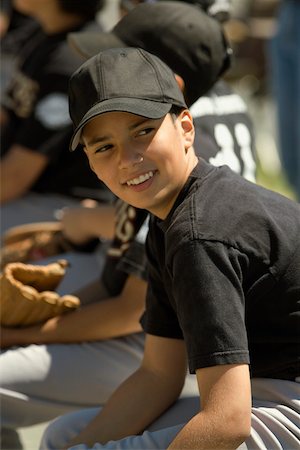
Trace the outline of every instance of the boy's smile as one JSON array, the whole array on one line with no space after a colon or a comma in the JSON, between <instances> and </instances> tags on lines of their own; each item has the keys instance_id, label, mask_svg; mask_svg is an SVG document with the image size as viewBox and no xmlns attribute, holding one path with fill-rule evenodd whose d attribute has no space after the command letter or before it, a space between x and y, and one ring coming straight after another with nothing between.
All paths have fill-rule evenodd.
<instances>
[{"instance_id":1,"label":"boy's smile","mask_svg":"<svg viewBox=\"0 0 300 450\"><path fill-rule=\"evenodd\" d=\"M176 120L170 113L160 119L151 119L124 112L112 112L101 114L93 119L84 127L82 135L84 147L91 167L99 178L109 187L113 193L126 202L136 207L146 209L161 218L166 217L191 171L198 161L192 148L194 133L192 120L188 111L183 110Z\"/></svg>"},{"instance_id":2,"label":"boy's smile","mask_svg":"<svg viewBox=\"0 0 300 450\"><path fill-rule=\"evenodd\" d=\"M155 174L157 172L153 171L150 171L146 173L134 178L127 181L126 182L127 186L132 186L134 190L135 189L139 191L140 190L139 187L140 187L143 189L147 188L151 183L149 180L151 180Z\"/></svg>"}]
</instances>

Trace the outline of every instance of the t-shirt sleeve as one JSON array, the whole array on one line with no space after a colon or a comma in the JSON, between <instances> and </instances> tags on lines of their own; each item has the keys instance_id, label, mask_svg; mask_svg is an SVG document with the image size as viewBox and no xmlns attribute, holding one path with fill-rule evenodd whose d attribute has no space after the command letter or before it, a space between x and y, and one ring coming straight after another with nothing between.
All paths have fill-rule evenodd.
<instances>
[{"instance_id":1,"label":"t-shirt sleeve","mask_svg":"<svg viewBox=\"0 0 300 450\"><path fill-rule=\"evenodd\" d=\"M36 99L31 109L24 118L15 138L15 142L23 146L39 152L46 155L49 159L56 158L56 149L60 147L60 138L64 141L66 133L71 133L72 129L72 125L68 108L68 96L67 91L68 81L68 77L62 74L46 73L38 80L39 87Z\"/></svg>"},{"instance_id":2,"label":"t-shirt sleeve","mask_svg":"<svg viewBox=\"0 0 300 450\"><path fill-rule=\"evenodd\" d=\"M179 321L186 342L190 369L192 373L199 368L222 364L249 363L249 358L247 336L244 318L245 314L245 306L242 284L242 273L241 264L246 263L244 257L235 249L226 246L221 243L196 240L183 247L173 259L172 274L174 280L180 280L174 290L175 307L177 311Z\"/></svg>"},{"instance_id":3,"label":"t-shirt sleeve","mask_svg":"<svg viewBox=\"0 0 300 450\"><path fill-rule=\"evenodd\" d=\"M121 271L125 272L129 275L133 275L146 281L147 281L147 260L144 245L138 242L133 241L128 249L122 257L119 262L117 268Z\"/></svg>"},{"instance_id":4,"label":"t-shirt sleeve","mask_svg":"<svg viewBox=\"0 0 300 450\"><path fill-rule=\"evenodd\" d=\"M149 238L146 243L148 263L147 268L148 282L148 286L146 298L146 309L141 319L141 323L143 328L146 333L162 337L183 339L182 331L179 325L175 311L171 304L170 299L162 278L159 264L155 257L155 252L149 250Z\"/></svg>"},{"instance_id":5,"label":"t-shirt sleeve","mask_svg":"<svg viewBox=\"0 0 300 450\"><path fill-rule=\"evenodd\" d=\"M246 262L246 258L240 252L233 248L229 248L221 243L198 240L193 240L179 247L168 261L168 269L171 280L172 290L169 294L170 299L164 290L162 280L150 285L147 306L147 321L153 331L156 322L165 324L165 336L174 337L175 323L178 317L178 326L182 333L186 344L190 370L193 374L197 369L222 364L249 363L249 357L247 337L244 318L245 316L244 297L242 285L242 267Z\"/></svg>"},{"instance_id":6,"label":"t-shirt sleeve","mask_svg":"<svg viewBox=\"0 0 300 450\"><path fill-rule=\"evenodd\" d=\"M148 217L146 219L136 234L128 249L120 259L117 268L122 271L130 275L133 275L146 281L147 279L147 259L145 247L145 244L148 232ZM141 216L142 212L137 212L138 215Z\"/></svg>"}]
</instances>

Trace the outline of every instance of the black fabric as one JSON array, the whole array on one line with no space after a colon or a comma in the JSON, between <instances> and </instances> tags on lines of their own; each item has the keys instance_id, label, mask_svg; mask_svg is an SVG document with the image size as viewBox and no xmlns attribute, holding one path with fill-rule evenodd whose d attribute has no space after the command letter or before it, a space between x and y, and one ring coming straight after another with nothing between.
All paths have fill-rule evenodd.
<instances>
[{"instance_id":1,"label":"black fabric","mask_svg":"<svg viewBox=\"0 0 300 450\"><path fill-rule=\"evenodd\" d=\"M186 84L186 98L188 105L192 104L196 99L207 92L230 65L230 49L219 23L214 19L210 17L200 9L182 2L174 1L170 2L146 3L140 5L114 26L113 33L127 45L141 47L161 58L176 73L182 77Z\"/></svg>"},{"instance_id":2,"label":"black fabric","mask_svg":"<svg viewBox=\"0 0 300 450\"><path fill-rule=\"evenodd\" d=\"M118 22L110 33L81 33L73 34L71 39L80 54L88 58L108 48L117 47L139 47L157 56L169 66L174 72L182 77L186 86L185 98L189 106L209 90L217 80L229 67L231 50L219 23L200 9L182 2L173 1L171 2L145 3L140 4ZM128 85L127 89L128 93L136 88Z\"/></svg>"},{"instance_id":3,"label":"black fabric","mask_svg":"<svg viewBox=\"0 0 300 450\"><path fill-rule=\"evenodd\" d=\"M103 191L105 199L112 199L113 197L90 169L85 155L82 151L75 155L70 155L68 148L72 132L72 125L68 110L68 84L71 73L80 65L81 61L69 48L65 40L67 32L47 36L38 25L29 24L26 30L22 30L23 45L18 55L18 66L9 86L3 94L1 101L9 116L8 126L1 131L1 151L3 157L14 143L46 156L48 161L48 167L31 188L35 192L59 193L73 197L84 198L89 197L103 200Z\"/></svg>"},{"instance_id":4,"label":"black fabric","mask_svg":"<svg viewBox=\"0 0 300 450\"><path fill-rule=\"evenodd\" d=\"M156 56L139 48L128 48L112 48L99 53L86 61L70 78L69 89L69 104L70 114L75 128L70 147L71 151L75 150L79 143L82 128L92 119L102 113L114 111L122 111L154 119L163 117L170 111L172 104L182 108L187 108L182 93L179 89L174 74L171 69ZM82 85L85 89L85 96L82 95Z\"/></svg>"},{"instance_id":5,"label":"black fabric","mask_svg":"<svg viewBox=\"0 0 300 450\"><path fill-rule=\"evenodd\" d=\"M201 97L190 108L193 118L196 132L195 135L194 147L197 155L216 166L226 164L235 172L240 174L250 181L255 181L256 177L256 145L252 120L249 116L246 105L242 98L232 90L230 86L224 81L219 81L215 85L206 95Z\"/></svg>"},{"instance_id":6,"label":"black fabric","mask_svg":"<svg viewBox=\"0 0 300 450\"><path fill-rule=\"evenodd\" d=\"M200 98L201 105L199 110L196 104L194 123L196 132L195 147L196 154L207 161L211 161L215 165L226 164L238 173L251 178L255 178L256 167L255 162L256 157L254 136L252 123L247 113L246 106L240 97L235 95L226 83L220 80L206 96ZM119 260L110 260L104 273L108 281L112 272L111 264L117 267L121 278L120 284L115 278L111 284L117 286L117 292L124 283L127 275L132 274L147 279L145 248L144 244L148 228L148 215L145 211L131 207L119 201L119 212L117 216L117 230L129 228L133 233L127 241L131 243L122 254ZM226 155L221 142L217 143L216 138L216 131L220 125L224 127L227 135L231 134L233 144L230 148L226 147ZM246 143L235 137L235 128L237 124L243 127L244 134L247 138ZM121 239L116 239L112 246L119 248L121 244ZM212 107L218 104L226 105L222 108ZM131 218L128 218L129 210ZM132 236L138 233L136 237ZM105 283L110 285L109 281Z\"/></svg>"},{"instance_id":7,"label":"black fabric","mask_svg":"<svg viewBox=\"0 0 300 450\"><path fill-rule=\"evenodd\" d=\"M9 21L8 27L5 34L1 38L1 47L0 49L1 53L12 53L17 51L20 47L19 43L23 42L24 32L27 33L28 25L36 23L33 18L22 13L16 10L13 6L11 0L1 0L0 5L0 11L8 17Z\"/></svg>"},{"instance_id":8,"label":"black fabric","mask_svg":"<svg viewBox=\"0 0 300 450\"><path fill-rule=\"evenodd\" d=\"M190 371L195 372L198 368L229 363L250 363L252 377L256 376L290 379L299 376L300 288L300 205L291 200L244 180L225 166L215 168L201 159L179 196L172 210L164 222L152 217L150 224L147 245L149 261L149 288L147 298L147 311L142 320L145 331L150 334L185 339L188 353Z\"/></svg>"},{"instance_id":9,"label":"black fabric","mask_svg":"<svg viewBox=\"0 0 300 450\"><path fill-rule=\"evenodd\" d=\"M146 278L146 267L144 247L139 243L145 242L145 238L141 241L138 234L143 224L147 227L144 236L146 236L148 229L146 221L148 214L145 210L135 208L120 200L116 201L116 215L115 236L108 250L105 265L102 273L101 280L111 295L118 295L121 291L127 279L129 274L137 276L144 279Z\"/></svg>"}]
</instances>

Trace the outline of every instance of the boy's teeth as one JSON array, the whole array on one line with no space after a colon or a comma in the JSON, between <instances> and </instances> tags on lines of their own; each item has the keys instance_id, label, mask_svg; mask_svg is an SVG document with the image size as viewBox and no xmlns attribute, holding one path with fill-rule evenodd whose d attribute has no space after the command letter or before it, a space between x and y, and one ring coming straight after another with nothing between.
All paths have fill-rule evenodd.
<instances>
[{"instance_id":1,"label":"boy's teeth","mask_svg":"<svg viewBox=\"0 0 300 450\"><path fill-rule=\"evenodd\" d=\"M140 184L149 179L153 177L153 172L151 171L149 172L131 180L127 181L127 185L129 186L132 185L136 185Z\"/></svg>"}]
</instances>

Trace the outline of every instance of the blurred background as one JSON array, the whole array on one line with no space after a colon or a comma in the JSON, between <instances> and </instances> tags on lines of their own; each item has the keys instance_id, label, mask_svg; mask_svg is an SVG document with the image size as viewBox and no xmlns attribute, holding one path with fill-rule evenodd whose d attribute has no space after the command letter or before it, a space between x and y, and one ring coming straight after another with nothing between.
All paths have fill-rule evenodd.
<instances>
[{"instance_id":1,"label":"blurred background","mask_svg":"<svg viewBox=\"0 0 300 450\"><path fill-rule=\"evenodd\" d=\"M272 85L272 70L270 58L270 43L277 29L279 5L287 0L231 0L232 12L231 20L226 23L225 28L233 49L233 63L231 69L226 73L226 78L247 103L255 128L258 159L258 183L281 193L296 200L296 193L288 180L286 172L283 168L281 163L277 121L277 104ZM106 0L104 7L99 13L97 19L105 31L111 29L120 17L119 5L121 0ZM10 67L7 61L9 55L1 53L1 87L5 86L6 78L9 77ZM137 4L140 0L133 0L125 3ZM300 121L299 116L296 120L300 128ZM5 58L6 64L2 64ZM300 152L299 147L296 151Z\"/></svg>"},{"instance_id":2,"label":"blurred background","mask_svg":"<svg viewBox=\"0 0 300 450\"><path fill-rule=\"evenodd\" d=\"M246 101L255 127L258 158L258 183L283 194L296 200L296 195L292 187L289 183L280 161L280 151L277 120L277 104L272 84L271 41L277 31L279 7L282 0L232 0L232 19L227 25L227 32L233 47L233 65L227 76L234 87ZM300 127L300 118L298 117L298 124Z\"/></svg>"}]
</instances>

